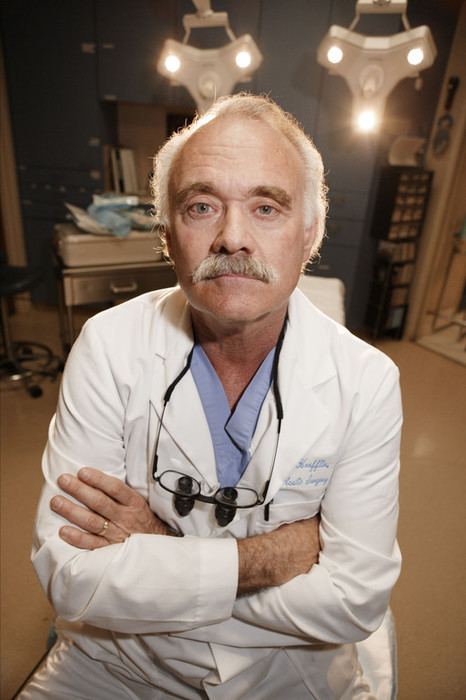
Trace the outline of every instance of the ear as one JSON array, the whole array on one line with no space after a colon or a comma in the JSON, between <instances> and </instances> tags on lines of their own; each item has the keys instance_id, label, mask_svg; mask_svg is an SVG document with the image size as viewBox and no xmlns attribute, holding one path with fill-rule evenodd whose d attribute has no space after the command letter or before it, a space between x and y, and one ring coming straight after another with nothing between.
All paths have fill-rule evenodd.
<instances>
[{"instance_id":1,"label":"ear","mask_svg":"<svg viewBox=\"0 0 466 700\"><path fill-rule=\"evenodd\" d=\"M315 241L317 230L317 222L314 221L309 227L304 229L303 246L303 263L307 262L310 257L311 251Z\"/></svg>"}]
</instances>

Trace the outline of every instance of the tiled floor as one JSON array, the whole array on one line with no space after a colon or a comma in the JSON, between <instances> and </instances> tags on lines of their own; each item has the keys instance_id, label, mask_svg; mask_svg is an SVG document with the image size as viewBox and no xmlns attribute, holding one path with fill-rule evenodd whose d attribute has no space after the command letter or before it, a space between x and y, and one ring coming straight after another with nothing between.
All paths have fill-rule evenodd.
<instances>
[{"instance_id":1,"label":"tiled floor","mask_svg":"<svg viewBox=\"0 0 466 700\"><path fill-rule=\"evenodd\" d=\"M403 573L393 595L393 605L398 627L399 655L399 700L459 700L466 697L466 563L465 491L466 482L466 370L461 365L412 343L387 342L380 345L400 366L405 412L405 427L402 450L401 507L399 538L404 557ZM45 381L43 398L32 399L18 389L1 395L2 423L1 504L2 623L1 630L1 699L8 700L44 652L52 614L29 563L32 522L41 481L40 456L46 438L47 424L53 412L58 386ZM35 310L31 313L13 318L15 333L40 339L58 348L58 325L54 310Z\"/></svg>"}]
</instances>

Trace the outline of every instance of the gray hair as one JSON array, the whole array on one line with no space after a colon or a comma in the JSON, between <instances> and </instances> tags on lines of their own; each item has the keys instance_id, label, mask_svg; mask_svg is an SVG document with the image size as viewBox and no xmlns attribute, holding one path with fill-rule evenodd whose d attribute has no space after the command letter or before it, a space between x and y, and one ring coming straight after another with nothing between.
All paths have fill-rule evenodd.
<instances>
[{"instance_id":1,"label":"gray hair","mask_svg":"<svg viewBox=\"0 0 466 700\"><path fill-rule=\"evenodd\" d=\"M324 235L327 206L327 188L324 182L324 173L322 159L313 142L293 116L283 110L267 96L258 96L244 93L222 97L215 102L208 111L201 115L197 115L191 124L171 136L161 148L154 159L154 171L151 184L157 220L162 229L168 229L170 224L169 185L172 170L180 153L190 137L213 120L225 116L239 116L264 122L281 132L296 149L302 160L304 167L304 215L306 228L315 223L316 229L315 238L311 252L311 259L317 255Z\"/></svg>"}]
</instances>

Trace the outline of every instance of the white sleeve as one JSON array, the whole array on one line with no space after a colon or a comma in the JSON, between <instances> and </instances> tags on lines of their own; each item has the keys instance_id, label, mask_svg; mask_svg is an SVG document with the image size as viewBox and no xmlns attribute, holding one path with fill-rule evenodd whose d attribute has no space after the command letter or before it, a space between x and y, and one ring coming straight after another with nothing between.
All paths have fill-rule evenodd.
<instances>
[{"instance_id":1,"label":"white sleeve","mask_svg":"<svg viewBox=\"0 0 466 700\"><path fill-rule=\"evenodd\" d=\"M154 535L134 535L121 544L110 545L93 551L80 550L67 544L59 538L58 531L65 521L49 508L50 499L59 492L56 482L58 476L64 472L75 473L83 466L93 466L120 478L125 479L124 419L127 388L124 383L118 384L102 343L92 324L88 323L72 350L64 374L56 415L50 424L49 439L43 457L43 472L45 480L37 514L33 552L33 564L57 614L69 620L86 622L95 626L126 633L150 633L184 631L230 618L236 594L238 574L237 542L233 539L182 538Z\"/></svg>"},{"instance_id":2,"label":"white sleeve","mask_svg":"<svg viewBox=\"0 0 466 700\"><path fill-rule=\"evenodd\" d=\"M397 542L399 449L402 414L397 369L391 362L375 382L373 373L368 373L354 402L351 420L340 457L322 503L320 532L321 550L319 561L307 574L298 576L282 586L267 589L236 601L233 616L249 624L301 638L309 642L345 643L362 640L378 627L388 606L390 594L399 574L401 560Z\"/></svg>"}]
</instances>

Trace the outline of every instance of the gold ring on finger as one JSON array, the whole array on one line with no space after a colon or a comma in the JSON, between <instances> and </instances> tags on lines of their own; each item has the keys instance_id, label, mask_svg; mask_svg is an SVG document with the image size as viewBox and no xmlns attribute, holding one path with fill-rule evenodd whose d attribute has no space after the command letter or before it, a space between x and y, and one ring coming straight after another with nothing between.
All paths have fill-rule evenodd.
<instances>
[{"instance_id":1,"label":"gold ring on finger","mask_svg":"<svg viewBox=\"0 0 466 700\"><path fill-rule=\"evenodd\" d=\"M101 530L97 533L96 532L97 536L104 536L109 526L109 522L108 520L104 520L103 526Z\"/></svg>"}]
</instances>

